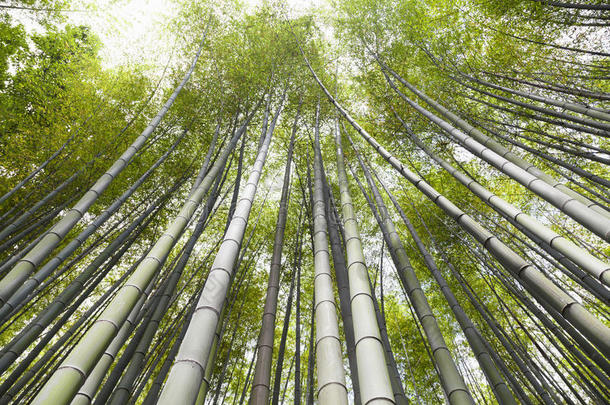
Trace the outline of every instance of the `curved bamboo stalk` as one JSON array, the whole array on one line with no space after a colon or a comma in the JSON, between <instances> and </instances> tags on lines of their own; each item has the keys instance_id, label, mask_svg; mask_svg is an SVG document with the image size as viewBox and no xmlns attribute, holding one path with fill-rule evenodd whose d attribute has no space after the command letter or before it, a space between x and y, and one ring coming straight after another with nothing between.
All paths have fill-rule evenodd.
<instances>
[{"instance_id":1,"label":"curved bamboo stalk","mask_svg":"<svg viewBox=\"0 0 610 405\"><path fill-rule=\"evenodd\" d=\"M513 153L496 141L488 137L480 131L429 97L406 81L390 68L377 58L377 60L383 68L382 71L387 78L386 70L402 84L423 100L434 108L446 118L466 132L466 135L452 127L445 122L421 107L405 96L405 98L411 101L411 105L438 125L459 139L465 139L471 136L475 141L479 150L489 149L488 155L492 151L497 154L496 159L501 158L515 165L527 173L520 173L528 175L526 178L532 177L527 184L531 184L534 180L538 179L556 189L561 194L571 197L595 212L604 216L606 221L610 220L610 212L603 207L558 182L550 176L530 163L522 159ZM473 141L467 141L469 145L473 145ZM390 79L389 83L394 84ZM505 162L502 166L506 166Z\"/></svg>"},{"instance_id":2,"label":"curved bamboo stalk","mask_svg":"<svg viewBox=\"0 0 610 405\"><path fill-rule=\"evenodd\" d=\"M472 120L487 132L516 146L523 150L533 154L557 165L564 168L593 183L597 187L602 186L601 192L602 191L607 193L606 188L610 186L610 181L576 165L529 146L508 136L501 134L499 129L496 127L490 127L480 123L477 119ZM610 160L596 156L589 157L585 157L586 159L599 161L600 163L609 164ZM565 149L560 146L556 146L546 143L546 147L556 148L560 150ZM516 136L528 139L533 139L531 138L509 132L511 136ZM541 143L539 140L537 143Z\"/></svg>"},{"instance_id":3,"label":"curved bamboo stalk","mask_svg":"<svg viewBox=\"0 0 610 405\"><path fill-rule=\"evenodd\" d=\"M455 77L451 76L449 77L451 78L465 87L496 99L502 101L521 107L546 114L554 117L563 119L594 128L600 129L607 133L610 129L610 124L593 120L588 118L579 117L554 110L546 107L542 107L532 104L524 102L511 98L498 95L471 85ZM608 120L608 114L604 114L597 112L607 117L601 119Z\"/></svg>"},{"instance_id":4,"label":"curved bamboo stalk","mask_svg":"<svg viewBox=\"0 0 610 405\"><path fill-rule=\"evenodd\" d=\"M572 9L589 10L610 10L610 5L604 4L589 4L566 2L562 1L540 0L533 0L533 1L547 5L560 8Z\"/></svg>"},{"instance_id":5,"label":"curved bamboo stalk","mask_svg":"<svg viewBox=\"0 0 610 405\"><path fill-rule=\"evenodd\" d=\"M206 227L208 218L219 195L219 190L222 186L221 182L222 178L218 176L205 204L195 227L187 242L179 259L167 280L164 290L159 296L158 300L141 338L137 344L134 355L130 360L129 364L111 397L108 403L113 404L121 404L127 402L131 394L132 387L135 380L140 372L146 351L150 345L157 331L158 327L170 304L170 300L175 296L175 291L183 271L199 238ZM133 338L131 342L135 342Z\"/></svg>"},{"instance_id":6,"label":"curved bamboo stalk","mask_svg":"<svg viewBox=\"0 0 610 405\"><path fill-rule=\"evenodd\" d=\"M571 96L582 97L590 99L606 100L610 100L610 93L599 93L589 90L563 86L553 83L545 82L539 78L535 78L529 75L529 77L540 82L538 83L498 73L487 71L481 71L487 75L501 78L515 82L538 88L571 95ZM607 112L607 110L594 107L589 107L602 112Z\"/></svg>"},{"instance_id":7,"label":"curved bamboo stalk","mask_svg":"<svg viewBox=\"0 0 610 405\"><path fill-rule=\"evenodd\" d=\"M485 344L482 336L476 327L461 306L453 293L446 280L438 268L435 261L430 253L423 243L417 231L394 196L374 172L373 172L389 197L413 238L419 251L422 255L426 265L438 284L450 307L462 329L472 349L474 354L486 377L496 397L500 404L516 404L515 400L494 364Z\"/></svg>"},{"instance_id":8,"label":"curved bamboo stalk","mask_svg":"<svg viewBox=\"0 0 610 405\"><path fill-rule=\"evenodd\" d=\"M543 180L539 177L520 167L504 156L495 152L487 146L488 142L483 144L464 133L417 104L401 92L384 70L383 73L391 87L411 106L431 121L440 127L461 145L474 154L504 173L556 207L562 212L569 216L606 241L610 241L610 218L605 214L592 209L592 207L601 207L598 209L606 210L598 205L588 206ZM473 135L473 130L468 132Z\"/></svg>"},{"instance_id":9,"label":"curved bamboo stalk","mask_svg":"<svg viewBox=\"0 0 610 405\"><path fill-rule=\"evenodd\" d=\"M134 241L132 240L123 247L101 272L97 274L90 284L82 293L80 297L66 309L64 314L43 337L3 382L0 392L4 394L1 400L7 402L16 395L31 378L46 362L44 360L39 362L32 366L33 361L43 350L49 342L59 331L66 323L70 317L82 303L97 286L101 279L105 277L108 271L121 257ZM97 308L106 301L107 296L102 296L91 308ZM63 341L72 335L75 330L71 328L69 332L60 337L59 342ZM76 324L79 325L93 313L88 310ZM48 358L46 353L53 353L57 346L55 344L44 353L43 358ZM112 286L109 291L113 293L119 286L120 283ZM129 270L126 275L130 274ZM125 278L121 277L121 281Z\"/></svg>"},{"instance_id":10,"label":"curved bamboo stalk","mask_svg":"<svg viewBox=\"0 0 610 405\"><path fill-rule=\"evenodd\" d=\"M564 316L551 305L543 299L540 299L540 294L533 288L524 283L523 282L523 287L532 295L547 312L563 329L567 333L574 339L580 349L604 371L608 375L610 375L610 364L598 350L587 340L566 320ZM479 258L480 254L468 246L465 240L458 235L460 239L469 250L474 257ZM449 262L448 265L451 269L452 266Z\"/></svg>"},{"instance_id":11,"label":"curved bamboo stalk","mask_svg":"<svg viewBox=\"0 0 610 405\"><path fill-rule=\"evenodd\" d=\"M58 254L48 261L45 264L35 275L24 282L19 288L5 303L0 309L0 321L5 320L7 315L18 305L22 303L31 292L62 263L107 221L150 176L167 158L175 149L184 137L186 129L169 149L130 187L120 196L106 209L84 230L62 249Z\"/></svg>"},{"instance_id":12,"label":"curved bamboo stalk","mask_svg":"<svg viewBox=\"0 0 610 405\"><path fill-rule=\"evenodd\" d=\"M460 74L471 81L499 90L512 94L562 108L595 118L607 121L610 121L610 114L606 113L595 108L592 108L586 105L569 102L547 97L524 91L512 89L510 88L492 83L485 80L462 73Z\"/></svg>"},{"instance_id":13,"label":"curved bamboo stalk","mask_svg":"<svg viewBox=\"0 0 610 405\"><path fill-rule=\"evenodd\" d=\"M399 120L414 143L443 168L484 202L502 215L510 218L524 227L550 246L570 259L606 286L610 286L610 264L605 263L592 255L587 251L582 249L566 238L558 234L535 219L487 189L473 179L459 171L446 161L437 155L421 141L399 116L395 113L395 117Z\"/></svg>"},{"instance_id":14,"label":"curved bamboo stalk","mask_svg":"<svg viewBox=\"0 0 610 405\"><path fill-rule=\"evenodd\" d=\"M506 377L521 402L530 405L531 402L525 393L522 386L517 381L513 373L508 368L508 367L504 361L479 330L477 329L480 339L498 367ZM438 244L420 213L415 205L411 203L415 213L429 237L436 251L440 254L442 259L451 270L453 274L457 279L459 275L444 251ZM470 300L474 302L474 297Z\"/></svg>"},{"instance_id":15,"label":"curved bamboo stalk","mask_svg":"<svg viewBox=\"0 0 610 405\"><path fill-rule=\"evenodd\" d=\"M180 83L158 113L151 121L148 126L112 165L81 198L71 210L56 224L51 229L29 253L17 263L13 269L0 281L0 303L4 304L16 290L46 257L53 251L93 204L99 196L122 171L129 164L133 157L142 147L161 121L191 76L203 48L209 21L201 43L189 69Z\"/></svg>"},{"instance_id":16,"label":"curved bamboo stalk","mask_svg":"<svg viewBox=\"0 0 610 405\"><path fill-rule=\"evenodd\" d=\"M95 274L99 267L121 247L134 231L146 218L159 208L160 203L168 197L165 195L149 206L140 216L103 250L101 254L93 260L81 274L71 283L42 311L37 315L35 319L6 345L2 350L2 357L0 357L0 370L5 371L17 359L52 321L64 310L68 303L76 297L81 291L87 280Z\"/></svg>"},{"instance_id":17,"label":"curved bamboo stalk","mask_svg":"<svg viewBox=\"0 0 610 405\"><path fill-rule=\"evenodd\" d=\"M104 309L109 299L111 299L121 285L133 272L143 257L131 266L83 315L71 326L69 330L60 337L43 355L35 364L31 365L28 361L27 356L19 365L7 378L0 389L0 392L6 392L2 399L8 401L15 398L15 397L37 373L39 373L44 367L59 350L69 339L73 338L85 323L96 316ZM7 391L6 391L13 382L15 384ZM32 351L36 355L36 347ZM54 336L50 332L49 337ZM23 374L20 373L28 368ZM115 264L110 262L108 265ZM44 343L43 339L40 343Z\"/></svg>"},{"instance_id":18,"label":"curved bamboo stalk","mask_svg":"<svg viewBox=\"0 0 610 405\"><path fill-rule=\"evenodd\" d=\"M80 170L73 174L50 192L25 212L15 219L0 232L0 240L2 240L13 233L28 220L31 216L55 197L69 185L77 179L82 172L82 170Z\"/></svg>"}]
</instances>

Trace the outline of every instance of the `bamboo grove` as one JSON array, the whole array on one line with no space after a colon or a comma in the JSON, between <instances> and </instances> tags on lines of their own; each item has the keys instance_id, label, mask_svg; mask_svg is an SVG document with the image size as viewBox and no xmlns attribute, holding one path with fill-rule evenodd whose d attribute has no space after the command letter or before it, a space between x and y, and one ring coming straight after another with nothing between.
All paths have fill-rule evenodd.
<instances>
[{"instance_id":1,"label":"bamboo grove","mask_svg":"<svg viewBox=\"0 0 610 405\"><path fill-rule=\"evenodd\" d=\"M289 2L167 1L175 11L164 27L170 49L160 62L103 63L103 43L91 27L71 23L70 12L104 13L92 3L16 0L0 6L0 147L0 403L31 404L410 404L610 404L610 8L605 1L471 0L341 0L304 8Z\"/></svg>"}]
</instances>

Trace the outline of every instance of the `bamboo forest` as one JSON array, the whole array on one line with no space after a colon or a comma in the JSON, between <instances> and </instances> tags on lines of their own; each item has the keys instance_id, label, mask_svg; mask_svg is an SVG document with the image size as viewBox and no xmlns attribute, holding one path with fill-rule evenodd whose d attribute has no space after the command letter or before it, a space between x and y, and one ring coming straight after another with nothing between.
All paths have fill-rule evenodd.
<instances>
[{"instance_id":1,"label":"bamboo forest","mask_svg":"<svg viewBox=\"0 0 610 405\"><path fill-rule=\"evenodd\" d=\"M610 3L605 0L1 0L0 5L0 404L325 405L415 404L488 405L610 404Z\"/></svg>"}]
</instances>

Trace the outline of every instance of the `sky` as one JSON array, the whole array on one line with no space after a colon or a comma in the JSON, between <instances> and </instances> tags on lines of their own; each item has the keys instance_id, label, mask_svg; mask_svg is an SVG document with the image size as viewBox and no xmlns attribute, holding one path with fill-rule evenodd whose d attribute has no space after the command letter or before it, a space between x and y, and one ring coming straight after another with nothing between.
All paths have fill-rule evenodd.
<instances>
[{"instance_id":1,"label":"sky","mask_svg":"<svg viewBox=\"0 0 610 405\"><path fill-rule=\"evenodd\" d=\"M102 59L107 66L112 67L124 64L143 60L154 65L163 65L167 58L167 54L172 48L172 41L165 37L163 30L166 21L176 15L177 11L170 0L95 0L99 11L91 14L76 14L70 15L70 22L74 23L90 25L95 33L99 36L104 46L101 52Z\"/></svg>"},{"instance_id":2,"label":"sky","mask_svg":"<svg viewBox=\"0 0 610 405\"><path fill-rule=\"evenodd\" d=\"M102 44L100 55L104 68L111 68L134 65L150 67L147 74L151 78L160 77L168 61L172 64L180 61L171 56L175 46L181 47L180 38L176 40L167 28L168 24L181 11L174 0L70 0L69 10L64 12L66 23L89 26L100 39ZM271 3L285 1L290 18L301 15L313 9L318 10L316 15L323 16L329 8L329 0L265 0ZM46 31L36 20L36 13L24 10L11 10L12 17L23 24L27 30L42 32ZM263 3L263 0L231 0L241 2L247 11L252 12ZM317 22L325 38L332 43L334 37L330 27L322 21L320 17Z\"/></svg>"},{"instance_id":3,"label":"sky","mask_svg":"<svg viewBox=\"0 0 610 405\"><path fill-rule=\"evenodd\" d=\"M132 62L145 62L158 66L164 66L173 45L173 40L167 37L164 28L166 22L176 15L179 11L172 0L83 0L83 8L88 9L92 3L98 11L85 13L69 13L68 18L71 23L89 25L101 39L104 46L101 53L102 58L106 66L113 67ZM290 10L292 15L303 13L313 8L318 9L326 6L327 0L285 0ZM261 0L242 0L246 8L253 11L264 1Z\"/></svg>"}]
</instances>

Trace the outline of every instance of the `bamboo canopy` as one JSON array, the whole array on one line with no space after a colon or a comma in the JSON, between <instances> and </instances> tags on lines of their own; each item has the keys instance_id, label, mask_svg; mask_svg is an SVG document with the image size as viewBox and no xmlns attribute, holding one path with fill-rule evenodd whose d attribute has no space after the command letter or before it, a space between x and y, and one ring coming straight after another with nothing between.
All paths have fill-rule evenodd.
<instances>
[{"instance_id":1,"label":"bamboo canopy","mask_svg":"<svg viewBox=\"0 0 610 405\"><path fill-rule=\"evenodd\" d=\"M112 404L271 405L400 404L610 404L610 31L610 7L603 1L401 0L346 0L315 2L220 1L99 3L50 0L11 1L0 8L0 404Z\"/></svg>"}]
</instances>

